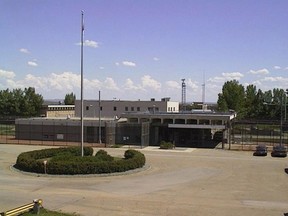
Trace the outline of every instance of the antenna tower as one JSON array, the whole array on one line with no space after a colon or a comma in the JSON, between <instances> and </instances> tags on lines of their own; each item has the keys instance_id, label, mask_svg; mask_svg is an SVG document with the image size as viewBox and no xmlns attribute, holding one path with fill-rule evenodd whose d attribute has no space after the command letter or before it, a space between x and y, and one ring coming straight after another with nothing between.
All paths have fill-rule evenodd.
<instances>
[{"instance_id":1,"label":"antenna tower","mask_svg":"<svg viewBox=\"0 0 288 216\"><path fill-rule=\"evenodd\" d=\"M186 109L186 88L185 79L181 79L182 81L182 111L185 111Z\"/></svg>"}]
</instances>

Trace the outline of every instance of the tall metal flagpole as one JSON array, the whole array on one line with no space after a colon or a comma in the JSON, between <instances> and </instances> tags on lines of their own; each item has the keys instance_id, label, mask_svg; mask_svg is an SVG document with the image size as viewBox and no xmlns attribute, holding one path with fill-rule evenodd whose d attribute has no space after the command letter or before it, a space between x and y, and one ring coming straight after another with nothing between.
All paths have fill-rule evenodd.
<instances>
[{"instance_id":1,"label":"tall metal flagpole","mask_svg":"<svg viewBox=\"0 0 288 216\"><path fill-rule=\"evenodd\" d=\"M84 13L85 12L81 11L81 155L83 158L84 154L84 146L83 148L84 139L83 135L84 131L84 127L83 112L83 41L84 25L84 21L83 16L84 18Z\"/></svg>"}]
</instances>

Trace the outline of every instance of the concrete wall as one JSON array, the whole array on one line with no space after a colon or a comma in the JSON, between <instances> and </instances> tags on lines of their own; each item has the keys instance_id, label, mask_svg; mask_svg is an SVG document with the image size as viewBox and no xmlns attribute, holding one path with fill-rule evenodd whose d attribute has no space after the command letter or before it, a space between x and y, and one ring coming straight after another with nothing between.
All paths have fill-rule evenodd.
<instances>
[{"instance_id":1,"label":"concrete wall","mask_svg":"<svg viewBox=\"0 0 288 216\"><path fill-rule=\"evenodd\" d=\"M101 117L111 118L112 117L120 117L122 113L148 112L152 113L159 112L179 112L179 102L163 101L129 101L113 100L105 101L101 101L100 105L101 113ZM99 101L95 100L85 100L83 103L83 111L84 117L94 117L99 118ZM75 106L75 116L78 117L81 115L81 101L76 99Z\"/></svg>"}]
</instances>

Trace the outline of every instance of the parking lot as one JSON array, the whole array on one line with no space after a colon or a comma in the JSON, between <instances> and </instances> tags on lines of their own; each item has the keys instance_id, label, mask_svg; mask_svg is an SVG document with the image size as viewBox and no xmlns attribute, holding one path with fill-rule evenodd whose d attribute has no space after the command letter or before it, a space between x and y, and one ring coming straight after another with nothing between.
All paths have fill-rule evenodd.
<instances>
[{"instance_id":1,"label":"parking lot","mask_svg":"<svg viewBox=\"0 0 288 216\"><path fill-rule=\"evenodd\" d=\"M11 169L11 165L15 163L18 154L22 152L49 147L25 145L8 145L0 144L0 151L0 211L4 211L30 202L34 199L39 198L43 199L43 206L47 209L75 213L85 216L100 215L172 215L200 215L210 216L237 215L261 216L282 215L288 211L288 175L283 171L288 165L288 158L274 158L269 155L265 157L252 157L253 152L219 150L211 149L191 149L161 150L150 147L140 150L145 154L147 162L146 168L129 174L106 176L49 176L25 174ZM106 149L111 155L118 156L124 154L125 148L115 149Z\"/></svg>"}]
</instances>

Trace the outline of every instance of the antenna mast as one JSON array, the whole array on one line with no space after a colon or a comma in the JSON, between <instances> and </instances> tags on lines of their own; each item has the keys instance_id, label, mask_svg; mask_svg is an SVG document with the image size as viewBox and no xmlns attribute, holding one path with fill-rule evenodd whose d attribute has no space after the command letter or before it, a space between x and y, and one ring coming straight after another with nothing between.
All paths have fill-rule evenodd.
<instances>
[{"instance_id":1,"label":"antenna mast","mask_svg":"<svg viewBox=\"0 0 288 216\"><path fill-rule=\"evenodd\" d=\"M207 109L207 106L205 104L205 95L206 91L205 84L205 74L204 72L203 77L202 92L202 108L203 110Z\"/></svg>"},{"instance_id":2,"label":"antenna mast","mask_svg":"<svg viewBox=\"0 0 288 216\"><path fill-rule=\"evenodd\" d=\"M182 111L186 111L186 88L185 79L181 79L182 81Z\"/></svg>"}]
</instances>

